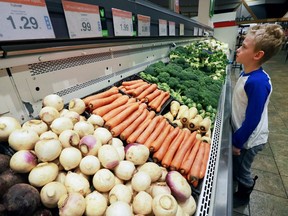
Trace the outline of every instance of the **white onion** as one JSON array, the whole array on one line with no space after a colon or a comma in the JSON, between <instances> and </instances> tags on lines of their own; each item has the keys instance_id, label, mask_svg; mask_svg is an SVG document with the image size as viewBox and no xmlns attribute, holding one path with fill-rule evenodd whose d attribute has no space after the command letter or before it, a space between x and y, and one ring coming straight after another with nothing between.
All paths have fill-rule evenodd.
<instances>
[{"instance_id":1,"label":"white onion","mask_svg":"<svg viewBox=\"0 0 288 216\"><path fill-rule=\"evenodd\" d=\"M55 94L51 94L46 96L43 98L42 104L44 108L45 107L50 106L48 107L53 107L59 111L61 111L62 110L64 106L64 102L62 98L59 96Z\"/></svg>"},{"instance_id":2,"label":"white onion","mask_svg":"<svg viewBox=\"0 0 288 216\"><path fill-rule=\"evenodd\" d=\"M57 139L52 139L48 140L39 140L35 145L35 152L37 156L40 161L45 162L52 161L59 157L60 153L61 153L62 147L61 142Z\"/></svg>"},{"instance_id":3,"label":"white onion","mask_svg":"<svg viewBox=\"0 0 288 216\"><path fill-rule=\"evenodd\" d=\"M58 135L55 133L49 130L50 131L47 131L41 134L39 138L40 138L40 140L46 139L44 140L54 139L58 139Z\"/></svg>"},{"instance_id":4,"label":"white onion","mask_svg":"<svg viewBox=\"0 0 288 216\"><path fill-rule=\"evenodd\" d=\"M59 159L59 160L61 164L64 168L67 171L75 168L79 165L82 158L82 154L81 154L80 150L74 147L66 147L68 148L64 148L60 154Z\"/></svg>"},{"instance_id":5,"label":"white onion","mask_svg":"<svg viewBox=\"0 0 288 216\"><path fill-rule=\"evenodd\" d=\"M25 128L29 128L35 131L40 137L40 135L48 130L48 126L47 125L44 121L40 120L33 119L33 120L26 121L22 126L22 128L27 129Z\"/></svg>"},{"instance_id":6,"label":"white onion","mask_svg":"<svg viewBox=\"0 0 288 216\"><path fill-rule=\"evenodd\" d=\"M94 129L98 129L96 128L101 127L104 125L104 121L102 117L98 115L94 114L93 114L86 120L89 122L94 126Z\"/></svg>"},{"instance_id":7,"label":"white onion","mask_svg":"<svg viewBox=\"0 0 288 216\"><path fill-rule=\"evenodd\" d=\"M92 135L94 131L94 128L92 124L86 121L81 121L77 122L74 126L74 130L79 134L80 138L84 137L86 135Z\"/></svg>"},{"instance_id":8,"label":"white onion","mask_svg":"<svg viewBox=\"0 0 288 216\"><path fill-rule=\"evenodd\" d=\"M68 193L70 194L65 194L61 196L58 202L59 214L61 216L81 216L84 214L86 207L85 198L79 193Z\"/></svg>"},{"instance_id":9,"label":"white onion","mask_svg":"<svg viewBox=\"0 0 288 216\"><path fill-rule=\"evenodd\" d=\"M62 195L67 194L67 190L63 183L58 182L54 181L45 185L42 188L40 192L40 197L43 204L45 206L49 208L53 208L57 207L57 204L59 200Z\"/></svg>"},{"instance_id":10,"label":"white onion","mask_svg":"<svg viewBox=\"0 0 288 216\"><path fill-rule=\"evenodd\" d=\"M82 99L78 98L73 98L75 99L70 100L68 107L68 108L70 111L74 111L78 113L78 114L82 114L85 110L86 108L85 103Z\"/></svg>"},{"instance_id":11,"label":"white onion","mask_svg":"<svg viewBox=\"0 0 288 216\"><path fill-rule=\"evenodd\" d=\"M90 216L100 216L104 215L105 212L107 207L107 200L102 194L97 191L93 191L92 193L88 194L85 198L86 204L86 208L85 215Z\"/></svg>"},{"instance_id":12,"label":"white onion","mask_svg":"<svg viewBox=\"0 0 288 216\"><path fill-rule=\"evenodd\" d=\"M59 136L59 139L63 147L64 148L72 146L77 146L79 144L80 140L80 138L77 132L73 130L64 130L64 132L63 130Z\"/></svg>"},{"instance_id":13,"label":"white onion","mask_svg":"<svg viewBox=\"0 0 288 216\"><path fill-rule=\"evenodd\" d=\"M44 107L40 110L39 115L40 119L49 125L57 118L59 118L60 114L59 114L58 110L53 107L51 107L47 106L49 107Z\"/></svg>"},{"instance_id":14,"label":"white onion","mask_svg":"<svg viewBox=\"0 0 288 216\"><path fill-rule=\"evenodd\" d=\"M69 193L76 192L81 194L85 197L90 191L90 185L87 179L81 175L73 172L69 171L66 176L65 181L65 186L68 192Z\"/></svg>"},{"instance_id":15,"label":"white onion","mask_svg":"<svg viewBox=\"0 0 288 216\"><path fill-rule=\"evenodd\" d=\"M38 163L37 157L33 151L29 150L19 150L21 151L17 151L15 154L14 153L10 159L10 168L15 171L19 173L27 173L31 171Z\"/></svg>"},{"instance_id":16,"label":"white onion","mask_svg":"<svg viewBox=\"0 0 288 216\"><path fill-rule=\"evenodd\" d=\"M39 164L31 170L28 176L28 180L31 185L37 187L41 187L45 185L50 182L54 181L56 178L59 170L57 165L51 162L45 162Z\"/></svg>"},{"instance_id":17,"label":"white onion","mask_svg":"<svg viewBox=\"0 0 288 216\"><path fill-rule=\"evenodd\" d=\"M107 192L111 190L114 187L115 183L115 177L113 173L109 170L104 168L99 170L94 174L94 175L92 180L94 188L98 191L101 192Z\"/></svg>"},{"instance_id":18,"label":"white onion","mask_svg":"<svg viewBox=\"0 0 288 216\"><path fill-rule=\"evenodd\" d=\"M59 135L65 130L72 130L73 128L73 123L71 119L64 117L61 117L54 119L50 126L51 130L58 135Z\"/></svg>"},{"instance_id":19,"label":"white onion","mask_svg":"<svg viewBox=\"0 0 288 216\"><path fill-rule=\"evenodd\" d=\"M94 134L93 135L100 139L103 145L104 144L108 144L112 138L112 135L109 130L103 127L98 127L94 132Z\"/></svg>"},{"instance_id":20,"label":"white onion","mask_svg":"<svg viewBox=\"0 0 288 216\"><path fill-rule=\"evenodd\" d=\"M9 146L15 150L17 151L22 150L30 150L34 149L35 143L39 140L39 136L38 135L34 130L30 129L15 129L10 135L8 139Z\"/></svg>"},{"instance_id":21,"label":"white onion","mask_svg":"<svg viewBox=\"0 0 288 216\"><path fill-rule=\"evenodd\" d=\"M83 157L80 163L79 167L82 173L86 175L94 175L100 168L100 163L99 159L95 156L91 155L86 155L88 156Z\"/></svg>"},{"instance_id":22,"label":"white onion","mask_svg":"<svg viewBox=\"0 0 288 216\"><path fill-rule=\"evenodd\" d=\"M22 128L21 127L21 125L17 119L13 117L3 116L1 117L0 118L0 141L7 141L9 136L14 130Z\"/></svg>"}]
</instances>

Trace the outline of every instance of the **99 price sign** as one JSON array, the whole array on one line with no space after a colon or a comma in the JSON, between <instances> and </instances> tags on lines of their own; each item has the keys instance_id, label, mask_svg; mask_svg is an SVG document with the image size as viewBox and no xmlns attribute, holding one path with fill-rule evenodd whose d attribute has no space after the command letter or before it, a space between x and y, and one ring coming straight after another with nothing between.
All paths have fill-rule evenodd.
<instances>
[{"instance_id":1,"label":"99 price sign","mask_svg":"<svg viewBox=\"0 0 288 216\"><path fill-rule=\"evenodd\" d=\"M53 38L55 38L53 29L44 0L20 0L14 1L12 0L8 2L4 0L0 0L0 41L12 40L27 39Z\"/></svg>"}]
</instances>

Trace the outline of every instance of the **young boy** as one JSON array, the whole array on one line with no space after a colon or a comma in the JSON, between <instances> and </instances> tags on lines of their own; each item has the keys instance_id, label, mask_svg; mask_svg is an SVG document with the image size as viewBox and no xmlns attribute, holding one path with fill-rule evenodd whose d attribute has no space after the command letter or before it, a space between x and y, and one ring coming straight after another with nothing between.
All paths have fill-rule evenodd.
<instances>
[{"instance_id":1,"label":"young boy","mask_svg":"<svg viewBox=\"0 0 288 216\"><path fill-rule=\"evenodd\" d=\"M237 49L236 56L236 61L243 65L244 69L241 73L239 78L234 88L232 100L232 126L234 131L232 136L233 152L233 179L238 182L238 190L233 196L233 204L235 208L249 203L251 193L254 187L257 176L253 179L251 172L251 165L256 154L263 149L268 139L268 105L270 96L272 92L272 86L269 75L263 69L261 65L277 53L281 48L284 38L284 33L280 25L273 24L267 24L263 25L257 25L250 28L243 42L241 47Z\"/></svg>"}]
</instances>

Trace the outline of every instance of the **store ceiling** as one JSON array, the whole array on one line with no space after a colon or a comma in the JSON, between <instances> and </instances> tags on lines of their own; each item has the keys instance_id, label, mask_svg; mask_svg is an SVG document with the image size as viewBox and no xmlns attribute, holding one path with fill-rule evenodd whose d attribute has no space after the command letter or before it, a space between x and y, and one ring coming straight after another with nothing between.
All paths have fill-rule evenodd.
<instances>
[{"instance_id":1,"label":"store ceiling","mask_svg":"<svg viewBox=\"0 0 288 216\"><path fill-rule=\"evenodd\" d=\"M282 18L288 11L288 0L245 0L247 1L239 0L215 0L214 13L215 14L230 12L237 11L238 7L248 6L251 11L256 18L260 20L265 19L278 18ZM180 13L185 16L190 17L196 17L198 14L198 2L201 0L179 0L180 8ZM149 0L149 1L166 8L169 8L169 0Z\"/></svg>"}]
</instances>

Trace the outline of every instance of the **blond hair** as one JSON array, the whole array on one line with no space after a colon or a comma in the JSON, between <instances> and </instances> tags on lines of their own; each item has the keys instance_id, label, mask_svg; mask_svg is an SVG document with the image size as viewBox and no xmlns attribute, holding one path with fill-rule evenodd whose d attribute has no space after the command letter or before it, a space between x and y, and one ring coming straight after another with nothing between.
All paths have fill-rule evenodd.
<instances>
[{"instance_id":1,"label":"blond hair","mask_svg":"<svg viewBox=\"0 0 288 216\"><path fill-rule=\"evenodd\" d=\"M257 25L250 27L247 34L251 35L254 37L255 45L255 51L264 51L264 55L262 59L261 58L261 63L263 63L270 59L272 57L279 52L285 39L285 35L283 30L281 26L277 24L264 24L260 25Z\"/></svg>"}]
</instances>

